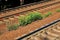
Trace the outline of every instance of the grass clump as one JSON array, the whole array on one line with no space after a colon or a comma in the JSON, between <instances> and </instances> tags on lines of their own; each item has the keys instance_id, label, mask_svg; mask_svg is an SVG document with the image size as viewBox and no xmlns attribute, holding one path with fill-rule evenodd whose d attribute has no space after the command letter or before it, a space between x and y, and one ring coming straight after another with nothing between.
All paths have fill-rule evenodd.
<instances>
[{"instance_id":1,"label":"grass clump","mask_svg":"<svg viewBox=\"0 0 60 40\"><path fill-rule=\"evenodd\" d=\"M41 14L38 12L30 12L28 15L24 16L24 15L19 17L19 21L21 26L23 26L29 24L34 21L39 20L41 20L43 18Z\"/></svg>"},{"instance_id":2,"label":"grass clump","mask_svg":"<svg viewBox=\"0 0 60 40\"><path fill-rule=\"evenodd\" d=\"M23 16L22 14L19 18L19 22L20 26L22 26L26 25L25 18L24 14Z\"/></svg>"},{"instance_id":3,"label":"grass clump","mask_svg":"<svg viewBox=\"0 0 60 40\"><path fill-rule=\"evenodd\" d=\"M8 31L15 30L19 27L18 26L17 24L9 26L8 27Z\"/></svg>"},{"instance_id":4,"label":"grass clump","mask_svg":"<svg viewBox=\"0 0 60 40\"><path fill-rule=\"evenodd\" d=\"M37 12L31 12L31 14L30 12L28 16L32 17L31 18L31 22L32 21L38 20L43 18L42 17L41 13Z\"/></svg>"},{"instance_id":5,"label":"grass clump","mask_svg":"<svg viewBox=\"0 0 60 40\"><path fill-rule=\"evenodd\" d=\"M45 18L49 16L52 15L52 12L48 12L48 13L44 15L44 19Z\"/></svg>"},{"instance_id":6,"label":"grass clump","mask_svg":"<svg viewBox=\"0 0 60 40\"><path fill-rule=\"evenodd\" d=\"M56 12L60 12L60 9L57 9Z\"/></svg>"},{"instance_id":7,"label":"grass clump","mask_svg":"<svg viewBox=\"0 0 60 40\"><path fill-rule=\"evenodd\" d=\"M30 24L32 21L32 17L27 15L25 18L25 22L26 24Z\"/></svg>"}]
</instances>

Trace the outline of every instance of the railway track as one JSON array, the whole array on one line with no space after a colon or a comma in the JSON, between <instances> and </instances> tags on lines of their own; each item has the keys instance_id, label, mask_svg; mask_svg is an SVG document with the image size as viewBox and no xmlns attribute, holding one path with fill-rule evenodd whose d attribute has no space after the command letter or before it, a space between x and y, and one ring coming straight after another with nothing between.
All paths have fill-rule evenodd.
<instances>
[{"instance_id":1,"label":"railway track","mask_svg":"<svg viewBox=\"0 0 60 40\"><path fill-rule=\"evenodd\" d=\"M20 38L17 38L17 40L60 40L60 19L56 20L52 22L51 23L44 26L43 27L36 30L28 34L27 34Z\"/></svg>"},{"instance_id":2,"label":"railway track","mask_svg":"<svg viewBox=\"0 0 60 40\"><path fill-rule=\"evenodd\" d=\"M3 12L1 12L0 18L3 18L12 16L18 14L24 14L22 13L27 12L33 10L37 10L35 9L40 10L40 8L43 9L53 5L57 5L60 4L60 1L49 1L51 2L39 3L35 5L31 5L25 6L21 8L13 9L15 10L10 10ZM36 7L35 8L35 6L36 6Z\"/></svg>"},{"instance_id":3,"label":"railway track","mask_svg":"<svg viewBox=\"0 0 60 40\"><path fill-rule=\"evenodd\" d=\"M28 4L23 5L16 7L12 8L8 8L0 11L1 12L12 10L20 8L25 7L32 5L36 5L36 4L45 2L52 1L50 0L43 0L45 1L36 2Z\"/></svg>"},{"instance_id":4,"label":"railway track","mask_svg":"<svg viewBox=\"0 0 60 40\"><path fill-rule=\"evenodd\" d=\"M34 26L30 26L31 25L24 27L22 29L19 29L15 31L12 31L7 33L0 36L0 40L6 40L7 39L7 40L16 40L17 37L19 39L20 37L22 37L27 34L30 33L33 31L44 26L45 24L49 24L51 22L55 20L59 19L60 16L59 16L60 15L59 13L58 14L56 13L56 14L50 17L49 17L46 19L41 21L39 21L37 23L35 22L33 24L30 24ZM42 23L42 25L40 25ZM56 17L54 18L54 17ZM44 23L44 22L46 22ZM49 21L48 21L49 20ZM35 25L36 24L36 25ZM36 27L35 26L36 26ZM30 29L29 29L30 28Z\"/></svg>"},{"instance_id":5,"label":"railway track","mask_svg":"<svg viewBox=\"0 0 60 40\"><path fill-rule=\"evenodd\" d=\"M25 13L25 14L29 12L37 11L40 12L41 11L44 12L53 8L54 9L54 8L60 8L60 1L53 2L53 3L51 2L51 3L49 3L49 6L47 2L46 5L43 3L44 5L37 4L38 6L34 8L33 8L33 6L31 7L31 9L27 9L30 8L30 7L28 7L29 5L27 6L27 8L25 6L23 8L16 8L16 9L14 9L13 11L12 10L8 10L4 12L1 12L1 14L3 14L2 16L0 16L0 18L8 18L8 21L11 16L16 16L16 14L22 15L21 14L24 14ZM55 36L55 34L52 34L52 35L49 34L49 35L47 35L45 36L45 34L44 33L46 32L46 30L48 30L49 29L49 31L52 31L52 30L50 30L50 29L53 29L54 30L53 32L55 33L54 31L56 31L56 33L58 35L57 33L57 29L56 30L54 28L57 28L53 26L53 25L56 25L57 24L58 26L60 26L60 19L57 20L47 25L42 27L42 28L40 28L26 35L25 35L23 37L17 39L17 40L21 40L22 39L22 40L36 40L34 38L36 38L37 39L38 38L39 40L41 39L41 40L44 40L46 38L46 40L48 39L48 40L60 40L60 39L56 39L56 38L59 38L59 36L57 37ZM57 27L58 28L58 32L59 32L59 27ZM52 38L49 37L54 36ZM12 13L12 14L9 14L9 13ZM41 35L42 37L39 36ZM51 27L52 25L53 27ZM23 10L21 11L21 10ZM6 12L8 12L6 13ZM59 34L60 35L60 33ZM37 36L38 35L38 37ZM34 37L34 36L36 36ZM36 6L36 5L35 5ZM54 8L53 7L54 7ZM25 10L26 9L26 10ZM15 12L16 11L16 12ZM14 13L13 13L14 12ZM5 15L4 15L5 14ZM14 18L14 17L13 17ZM43 31L43 32L42 32ZM48 31L47 31L48 32ZM41 33L42 32L42 33ZM37 34L37 35L36 35ZM5 35L6 36L6 35ZM50 36L49 35L50 35ZM3 38L3 37L2 37ZM8 38L8 37L7 37ZM40 39L39 39L40 38ZM8 40L8 39L7 39Z\"/></svg>"}]
</instances>

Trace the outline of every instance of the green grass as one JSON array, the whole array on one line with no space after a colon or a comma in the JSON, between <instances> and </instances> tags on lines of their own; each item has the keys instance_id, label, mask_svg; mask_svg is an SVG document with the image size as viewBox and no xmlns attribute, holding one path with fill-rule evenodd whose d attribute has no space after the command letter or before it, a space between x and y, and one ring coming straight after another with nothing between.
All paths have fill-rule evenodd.
<instances>
[{"instance_id":1,"label":"green grass","mask_svg":"<svg viewBox=\"0 0 60 40\"><path fill-rule=\"evenodd\" d=\"M22 26L26 25L25 20L25 16L23 15L19 17L19 22L20 26Z\"/></svg>"},{"instance_id":2,"label":"green grass","mask_svg":"<svg viewBox=\"0 0 60 40\"><path fill-rule=\"evenodd\" d=\"M29 24L34 21L39 20L41 20L43 18L41 14L42 13L36 12L30 12L28 15L24 16L20 16L19 18L19 22L21 26L23 26Z\"/></svg>"},{"instance_id":3,"label":"green grass","mask_svg":"<svg viewBox=\"0 0 60 40\"><path fill-rule=\"evenodd\" d=\"M23 15L19 17L19 20L20 26L24 26L31 23L32 22L38 20L40 20L49 16L52 15L52 12L48 12L46 15L45 13L43 17L42 13L38 12L30 12L29 14L25 16Z\"/></svg>"},{"instance_id":4,"label":"green grass","mask_svg":"<svg viewBox=\"0 0 60 40\"><path fill-rule=\"evenodd\" d=\"M28 16L30 16L33 22L34 21L40 19L42 19L42 14L38 12L31 12L31 14L30 12Z\"/></svg>"},{"instance_id":5,"label":"green grass","mask_svg":"<svg viewBox=\"0 0 60 40\"><path fill-rule=\"evenodd\" d=\"M34 21L38 20L42 20L42 19L47 17L51 15L52 13L53 12L48 12L46 15L45 13L43 17L42 13L38 12L31 12L26 15L20 15L18 19L19 19L19 25L15 24L15 25L8 26L8 30L11 31L11 30L15 30L19 27L17 26L26 26L28 24L32 23Z\"/></svg>"},{"instance_id":6,"label":"green grass","mask_svg":"<svg viewBox=\"0 0 60 40\"><path fill-rule=\"evenodd\" d=\"M8 31L15 30L19 27L16 23L15 25L10 26L6 27L8 28Z\"/></svg>"},{"instance_id":7,"label":"green grass","mask_svg":"<svg viewBox=\"0 0 60 40\"><path fill-rule=\"evenodd\" d=\"M57 9L56 12L60 12L60 9Z\"/></svg>"},{"instance_id":8,"label":"green grass","mask_svg":"<svg viewBox=\"0 0 60 40\"><path fill-rule=\"evenodd\" d=\"M48 12L48 13L44 15L44 19L45 18L49 16L52 15L52 12Z\"/></svg>"}]
</instances>

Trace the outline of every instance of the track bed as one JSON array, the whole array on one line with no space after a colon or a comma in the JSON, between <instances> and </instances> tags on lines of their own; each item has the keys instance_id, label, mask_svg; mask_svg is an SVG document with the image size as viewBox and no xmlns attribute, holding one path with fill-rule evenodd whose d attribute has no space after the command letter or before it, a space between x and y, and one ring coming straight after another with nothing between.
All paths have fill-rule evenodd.
<instances>
[{"instance_id":1,"label":"track bed","mask_svg":"<svg viewBox=\"0 0 60 40\"><path fill-rule=\"evenodd\" d=\"M29 34L17 40L23 39L21 40L60 40L60 35L59 37L60 33L60 27L59 29L60 25L60 20L55 20L55 21L49 24L48 24L42 28L40 28L36 30L33 32L32 32Z\"/></svg>"},{"instance_id":2,"label":"track bed","mask_svg":"<svg viewBox=\"0 0 60 40\"><path fill-rule=\"evenodd\" d=\"M57 0L56 3L51 3L51 4L49 3L50 5L46 5L44 6L42 5L42 7L41 7L41 4L37 4L39 6L35 8L33 7L31 9L28 9L29 7L26 8L26 7L24 7L21 9L19 8L19 10L18 9L15 10L15 9L13 11L11 10L11 11L9 10L9 12L7 11L5 12L5 13L4 12L2 13L3 15L0 16L1 18L0 20L2 20L4 22L4 20L8 19L9 20L9 18L13 18L15 23L17 20L14 19L15 18L19 15L25 15L28 14L29 12L34 12L34 11L41 12L42 14L46 14L47 13L47 11L49 11L52 12L52 15L46 18L42 19L42 20L37 20L38 21L32 22L32 23L25 26L22 26L22 27L21 26L17 30L9 31L7 30L6 24L2 24L2 25L0 25L1 27L0 27L0 31L3 31L3 34L0 36L0 40L16 40L16 37L17 39L23 36L29 34L30 32L32 32L37 29L40 28L43 26L50 23L50 22L53 22L55 20L59 19L60 20L59 18L60 18L60 12L56 12L56 9L60 9L60 1L59 2ZM31 36L29 36L30 37L24 38L23 40L28 40L28 38L31 38ZM41 40L44 40L44 36L42 36ZM8 14L10 12L10 13L13 13L13 14L10 15L10 14ZM57 23L59 26L60 22ZM13 25L13 21L11 21ZM23 10L20 12L20 10ZM54 39L51 39L51 40L54 40ZM44 4L43 2L42 4ZM36 6L35 4L34 6ZM45 28L48 29L48 28ZM45 30L45 29L42 29ZM45 32L45 31L42 31ZM48 4L46 3L46 4ZM17 11L15 12L15 11ZM6 13L6 12L8 12ZM16 13L16 12L18 12ZM4 15L4 14L6 14ZM5 15L7 15L5 16ZM50 20L48 21L48 20ZM49 28L50 29L50 27ZM47 37L49 37L47 36ZM35 38L33 37L33 38ZM52 2L52 1L51 1ZM26 10L25 10L26 9ZM25 10L25 11L24 10ZM14 12L14 13L13 13ZM4 13L4 14L3 14ZM55 25L55 24L54 24ZM32 35L33 36L33 35ZM53 35L54 36L54 35ZM18 37L18 38L17 37ZM29 39L30 40L30 39ZM49 40L50 40L50 39Z\"/></svg>"}]
</instances>

